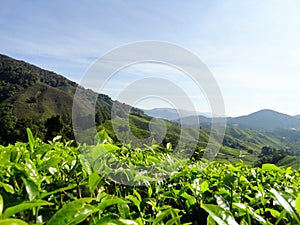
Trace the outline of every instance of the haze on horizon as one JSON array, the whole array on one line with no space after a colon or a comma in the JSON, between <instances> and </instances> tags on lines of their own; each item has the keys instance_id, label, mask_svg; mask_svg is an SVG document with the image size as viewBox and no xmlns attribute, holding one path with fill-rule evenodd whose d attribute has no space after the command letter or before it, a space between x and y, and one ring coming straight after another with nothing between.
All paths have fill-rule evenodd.
<instances>
[{"instance_id":1,"label":"haze on horizon","mask_svg":"<svg viewBox=\"0 0 300 225\"><path fill-rule=\"evenodd\" d=\"M298 103L300 99L300 13L300 2L296 0L281 1L277 0L260 1L256 0L248 1L195 1L152 1L146 2L114 0L110 1L41 1L3 0L0 4L0 53L32 63L45 69L52 70L78 82L95 60L112 49L124 44L136 41L149 40L157 40L173 43L183 47L198 55L201 60L205 63L213 74L219 85L223 95L226 109L226 115L233 116L245 115L261 109L271 109L284 113L292 115L300 114L300 107ZM197 111L205 112L209 111L209 107L201 90L196 90L191 82L178 72L171 68L149 65L138 65L119 72L107 87L104 93L116 98L121 89L137 78L133 76L137 74L161 76L176 83L193 99ZM142 108L167 107L171 106L161 101L149 99L139 103ZM159 90L164 89L158 84L152 85ZM184 97L181 103L184 107Z\"/></svg>"}]
</instances>

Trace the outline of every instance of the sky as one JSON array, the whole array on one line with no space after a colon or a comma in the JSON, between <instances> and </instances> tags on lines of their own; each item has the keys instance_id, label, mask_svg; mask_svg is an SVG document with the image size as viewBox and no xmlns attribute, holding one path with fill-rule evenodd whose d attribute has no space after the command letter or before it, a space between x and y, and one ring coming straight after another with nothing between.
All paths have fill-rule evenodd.
<instances>
[{"instance_id":1,"label":"sky","mask_svg":"<svg viewBox=\"0 0 300 225\"><path fill-rule=\"evenodd\" d=\"M300 114L300 27L300 0L249 0L245 1L229 0L181 1L177 0L129 1L114 0L108 1L76 1L0 0L0 53L29 62L38 66L61 74L79 83L89 70L98 59L112 50L129 43L147 40L156 40L174 44L182 47L197 55L211 72L218 84L224 100L226 115L232 116L245 115L261 109L271 109L291 115ZM197 111L210 111L210 105L204 92L192 82L185 73L171 66L140 63L116 72L114 77L100 90L118 100L123 91L136 81L149 77L162 78L176 85L185 92ZM140 96L135 104L140 108L171 107L172 103L167 98L160 98L160 91L164 89L164 82L153 83L148 86L158 89L157 96ZM178 95L177 102L185 108L186 97L171 89L169 95Z\"/></svg>"}]
</instances>

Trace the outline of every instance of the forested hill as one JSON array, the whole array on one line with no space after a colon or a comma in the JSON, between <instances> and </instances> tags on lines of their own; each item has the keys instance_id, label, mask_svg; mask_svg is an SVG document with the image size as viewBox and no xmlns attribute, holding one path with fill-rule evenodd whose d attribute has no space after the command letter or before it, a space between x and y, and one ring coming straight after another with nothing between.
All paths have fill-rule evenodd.
<instances>
[{"instance_id":1,"label":"forested hill","mask_svg":"<svg viewBox=\"0 0 300 225\"><path fill-rule=\"evenodd\" d=\"M74 82L69 80L63 76L57 74L53 72L42 69L36 66L20 60L17 60L2 54L0 54L0 75L1 83L0 102L15 94L19 91L32 85L38 83L42 83L50 86L55 88L59 88L67 90L74 90L78 85Z\"/></svg>"},{"instance_id":2,"label":"forested hill","mask_svg":"<svg viewBox=\"0 0 300 225\"><path fill-rule=\"evenodd\" d=\"M23 61L17 60L0 53L0 143L3 144L13 143L17 141L26 141L26 135L25 128L29 127L36 133L44 139L51 139L57 135L61 135L68 139L73 139L71 123L71 114L74 94L78 86L75 82L71 81L63 76L40 68L36 66ZM96 111L96 122L99 124L111 118L110 117L111 108L114 102L110 97L103 94L99 94L81 87L86 96L97 96ZM129 106L115 101L115 104L120 112L127 110ZM144 113L140 110L133 108L132 111L139 116Z\"/></svg>"}]
</instances>

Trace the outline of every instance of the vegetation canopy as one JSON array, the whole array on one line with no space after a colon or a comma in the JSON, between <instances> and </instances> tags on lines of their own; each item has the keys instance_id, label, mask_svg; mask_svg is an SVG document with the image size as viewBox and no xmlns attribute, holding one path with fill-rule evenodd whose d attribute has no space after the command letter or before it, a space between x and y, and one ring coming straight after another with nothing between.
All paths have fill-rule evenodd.
<instances>
[{"instance_id":1,"label":"vegetation canopy","mask_svg":"<svg viewBox=\"0 0 300 225\"><path fill-rule=\"evenodd\" d=\"M28 142L5 146L0 146L0 224L51 224L173 224L294 224L300 224L300 170L296 170L289 167L279 167L273 164L263 164L261 168L250 168L242 162L233 164L218 162L206 163L193 158L188 162L180 162L184 166L179 170L174 170L170 177L153 183L151 177L134 174L134 179L139 179L146 186L125 186L103 176L100 169L90 164L86 156L81 153L83 146L73 147L71 142L62 141L60 135L46 143L34 137L28 128ZM172 159L172 147L164 148L158 145L146 146L134 149L128 144L114 143L103 130L95 148L105 145L115 157L129 165L151 165L155 169L157 165L168 157L171 166L179 159ZM109 171L116 176L128 177L132 175L125 167ZM92 152L96 158L102 155L100 151Z\"/></svg>"}]
</instances>

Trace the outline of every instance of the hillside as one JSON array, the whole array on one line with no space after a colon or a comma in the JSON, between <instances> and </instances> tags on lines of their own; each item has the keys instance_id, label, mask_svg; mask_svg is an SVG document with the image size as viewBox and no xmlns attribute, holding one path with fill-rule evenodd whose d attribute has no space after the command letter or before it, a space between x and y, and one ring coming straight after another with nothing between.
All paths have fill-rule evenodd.
<instances>
[{"instance_id":1,"label":"hillside","mask_svg":"<svg viewBox=\"0 0 300 225\"><path fill-rule=\"evenodd\" d=\"M36 133L45 138L50 138L60 134L69 139L73 139L71 122L73 98L78 85L74 82L69 80L61 75L40 68L34 65L0 54L0 105L1 109L0 118L0 143L5 144L17 141L25 141L26 135L23 134L27 125ZM95 120L98 125L109 119L112 105L114 104L120 114L126 112L130 106L114 101L107 95L96 93L90 90L79 87L84 96L83 100L79 101L81 108L88 109L94 104L91 100L96 99L96 111ZM49 129L44 125L53 117L57 118L51 121L53 129ZM130 111L138 115L143 115L142 111L133 107ZM79 115L87 118L92 115ZM83 111L89 112L92 110L84 110Z\"/></svg>"},{"instance_id":2,"label":"hillside","mask_svg":"<svg viewBox=\"0 0 300 225\"><path fill-rule=\"evenodd\" d=\"M72 106L73 99L71 95L61 90L42 83L37 83L29 87L20 91L11 97L2 102L5 103L12 104L14 107L14 114L19 118L31 115L30 116L34 119L45 119L57 114L71 114Z\"/></svg>"},{"instance_id":3,"label":"hillside","mask_svg":"<svg viewBox=\"0 0 300 225\"><path fill-rule=\"evenodd\" d=\"M65 139L74 140L72 121L72 107L74 94L78 85L64 77L53 72L45 70L25 62L14 59L0 54L0 144L7 144L19 141L26 141L27 137L25 131L27 127L44 140L50 140L59 134ZM199 116L201 129L190 126L180 127L181 121L173 122L162 120L165 125L166 133L155 137L150 136L150 125L153 118L147 115L141 110L113 100L108 96L79 87L84 98L78 102L84 113L77 115L81 123L80 127L76 127L77 132L90 134L92 126L90 119L92 115L90 109L92 100L96 99L95 123L99 129L105 128L114 140L137 145L142 145L144 138L151 144L153 140L164 145L170 142L175 147L178 143L179 139L183 140L187 148L198 139L197 147L194 157L201 157L201 151L206 147L210 134L209 126L211 119L204 116ZM248 165L254 165L263 158L262 148L271 147L274 154L283 151L285 155L275 159L265 159L274 162L284 158L287 153L293 158L297 154L300 143L297 134L293 139L293 145L287 143L280 134L268 133L259 131L241 130L235 127L227 130L220 153L217 155L217 159L235 162L243 159ZM288 127L297 119L279 113L262 111L245 117L237 118L229 118L229 124L244 124L236 127L245 128L247 124L259 124L265 120L263 114L268 113L267 117L281 121L285 119L290 120ZM117 114L111 119L111 109L115 104ZM190 117L182 118L182 124L188 123ZM290 157L284 162L291 163ZM132 139L131 132L135 135L135 140ZM130 112L128 125L127 118L128 112ZM270 113L276 115L271 118ZM113 123L117 124L117 127L113 127ZM114 132L117 128L118 134ZM260 120L255 119L257 116Z\"/></svg>"},{"instance_id":4,"label":"hillside","mask_svg":"<svg viewBox=\"0 0 300 225\"><path fill-rule=\"evenodd\" d=\"M0 98L0 102L15 94L19 91L28 87L36 83L43 83L52 87L58 88L68 93L72 94L77 86L75 82L71 81L66 78L51 71L47 71L29 63L19 60L17 60L2 54L0 54L0 77L1 81Z\"/></svg>"}]
</instances>

